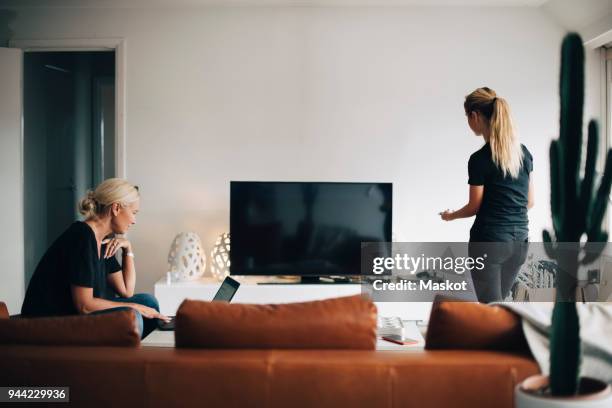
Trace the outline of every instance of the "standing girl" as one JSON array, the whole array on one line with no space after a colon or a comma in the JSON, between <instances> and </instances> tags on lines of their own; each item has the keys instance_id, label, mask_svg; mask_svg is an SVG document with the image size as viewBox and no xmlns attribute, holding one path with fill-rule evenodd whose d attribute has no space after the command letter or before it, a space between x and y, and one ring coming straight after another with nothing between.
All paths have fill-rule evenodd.
<instances>
[{"instance_id":1,"label":"standing girl","mask_svg":"<svg viewBox=\"0 0 612 408\"><path fill-rule=\"evenodd\" d=\"M439 214L443 220L448 221L460 218L476 217L470 232L470 256L478 256L482 252L488 252L484 270L472 270L472 278L479 301L488 302L501 300L507 296L513 284L519 269L525 259L528 239L528 223L527 210L533 206L533 190L530 174L533 168L533 159L527 148L518 142L513 126L508 103L487 86L476 90L465 97L464 108L469 126L475 135L484 137L485 145L470 156L468 166L469 202L456 212L447 210ZM497 243L489 245L479 245L475 243Z\"/></svg>"}]
</instances>

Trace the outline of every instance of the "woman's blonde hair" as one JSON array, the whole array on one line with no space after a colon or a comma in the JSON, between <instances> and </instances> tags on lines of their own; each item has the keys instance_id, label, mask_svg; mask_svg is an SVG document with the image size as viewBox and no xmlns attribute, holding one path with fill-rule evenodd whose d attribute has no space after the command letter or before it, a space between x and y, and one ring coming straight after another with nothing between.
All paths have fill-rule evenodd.
<instances>
[{"instance_id":1,"label":"woman's blonde hair","mask_svg":"<svg viewBox=\"0 0 612 408\"><path fill-rule=\"evenodd\" d=\"M509 106L505 99L498 97L494 91L487 87L483 87L477 89L465 97L464 108L467 115L473 112L479 112L483 117L487 119L490 130L490 135L489 142L491 149L493 162L501 169L504 177L508 174L513 178L517 178L523 162L523 152L520 144L516 136Z\"/></svg>"},{"instance_id":2,"label":"woman's blonde hair","mask_svg":"<svg viewBox=\"0 0 612 408\"><path fill-rule=\"evenodd\" d=\"M98 217L108 211L111 205L115 203L119 203L123 207L127 206L139 200L140 197L138 187L131 184L126 180L118 178L111 178L104 181L97 186L95 190L88 190L87 194L79 201L78 210L86 219Z\"/></svg>"}]
</instances>

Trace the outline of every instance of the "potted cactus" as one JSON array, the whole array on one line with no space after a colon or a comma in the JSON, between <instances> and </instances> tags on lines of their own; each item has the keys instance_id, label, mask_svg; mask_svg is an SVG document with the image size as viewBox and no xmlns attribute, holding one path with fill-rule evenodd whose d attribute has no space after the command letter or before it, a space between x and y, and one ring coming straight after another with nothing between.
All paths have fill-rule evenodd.
<instances>
[{"instance_id":1,"label":"potted cactus","mask_svg":"<svg viewBox=\"0 0 612 408\"><path fill-rule=\"evenodd\" d=\"M559 139L552 142L550 148L551 202L554 237L547 231L542 232L547 255L556 260L559 266L557 278L556 299L553 311L550 339L550 377L539 375L530 377L517 386L515 395L517 408L536 407L612 407L612 391L607 383L591 378L579 378L580 354L579 322L575 301L578 269L579 265L591 263L601 255L609 236L600 228L605 214L612 181L612 149L607 154L604 173L599 186L594 194L595 167L598 147L598 129L595 121L589 121L587 148L584 176L580 177L580 164L582 156L582 124L584 89L584 49L579 34L571 33L565 37L562 47L560 89L561 107ZM586 234L589 247L588 252L580 242L582 235Z\"/></svg>"}]
</instances>

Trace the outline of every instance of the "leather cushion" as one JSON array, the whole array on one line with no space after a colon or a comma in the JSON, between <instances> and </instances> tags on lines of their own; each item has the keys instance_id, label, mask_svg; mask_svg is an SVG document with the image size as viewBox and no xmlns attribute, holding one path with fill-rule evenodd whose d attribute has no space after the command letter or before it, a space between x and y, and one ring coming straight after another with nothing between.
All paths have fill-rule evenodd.
<instances>
[{"instance_id":1,"label":"leather cushion","mask_svg":"<svg viewBox=\"0 0 612 408\"><path fill-rule=\"evenodd\" d=\"M426 349L453 349L529 351L522 328L520 317L507 309L500 306L491 306L479 303L436 298L432 307L426 337Z\"/></svg>"},{"instance_id":2,"label":"leather cushion","mask_svg":"<svg viewBox=\"0 0 612 408\"><path fill-rule=\"evenodd\" d=\"M376 324L377 310L373 302L359 295L354 296L300 303L258 305L254 304L231 304L223 302L210 302L186 300L181 304L177 312L175 326L175 339L176 347L222 348L231 349L242 348L265 349L355 349L375 350L376 342Z\"/></svg>"},{"instance_id":3,"label":"leather cushion","mask_svg":"<svg viewBox=\"0 0 612 408\"><path fill-rule=\"evenodd\" d=\"M0 319L8 319L9 317L9 315L7 307L5 303L4 302L0 302Z\"/></svg>"},{"instance_id":4,"label":"leather cushion","mask_svg":"<svg viewBox=\"0 0 612 408\"><path fill-rule=\"evenodd\" d=\"M140 337L133 309L97 315L90 315L5 319L0 319L0 344L18 344L62 346L66 345L75 346L136 346L140 344Z\"/></svg>"}]
</instances>

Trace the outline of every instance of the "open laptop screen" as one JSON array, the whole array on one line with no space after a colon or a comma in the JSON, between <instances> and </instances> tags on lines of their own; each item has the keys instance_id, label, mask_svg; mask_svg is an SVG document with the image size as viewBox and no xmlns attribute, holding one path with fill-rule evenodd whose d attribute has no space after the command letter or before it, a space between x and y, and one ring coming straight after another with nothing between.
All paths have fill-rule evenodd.
<instances>
[{"instance_id":1,"label":"open laptop screen","mask_svg":"<svg viewBox=\"0 0 612 408\"><path fill-rule=\"evenodd\" d=\"M240 285L240 283L233 279L228 276L224 280L219 289L215 295L212 301L223 301L230 302L234 296L237 290Z\"/></svg>"}]
</instances>

